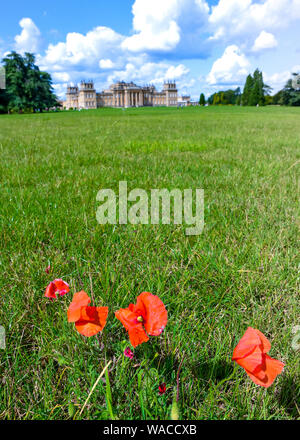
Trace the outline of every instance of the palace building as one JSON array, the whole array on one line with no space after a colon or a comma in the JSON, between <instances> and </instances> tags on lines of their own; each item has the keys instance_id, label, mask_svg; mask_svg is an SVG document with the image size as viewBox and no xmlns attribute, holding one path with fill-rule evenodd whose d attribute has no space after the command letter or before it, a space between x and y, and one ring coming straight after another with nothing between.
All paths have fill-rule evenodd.
<instances>
[{"instance_id":1,"label":"palace building","mask_svg":"<svg viewBox=\"0 0 300 440\"><path fill-rule=\"evenodd\" d=\"M111 85L108 89L101 92L96 92L93 81L82 81L80 87L76 86L67 86L66 99L63 104L64 109L95 109L101 107L107 107L126 108L133 107L156 106L177 106L178 97L178 93L175 82L168 81L164 83L162 92L157 91L155 86L151 85L140 87L132 82L128 83L121 81Z\"/></svg>"}]
</instances>

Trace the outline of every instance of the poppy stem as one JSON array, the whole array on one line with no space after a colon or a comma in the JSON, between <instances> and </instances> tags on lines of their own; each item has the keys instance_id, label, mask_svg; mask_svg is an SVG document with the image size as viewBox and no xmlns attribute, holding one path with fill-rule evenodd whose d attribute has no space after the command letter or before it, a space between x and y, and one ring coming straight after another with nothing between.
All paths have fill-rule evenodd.
<instances>
[{"instance_id":1,"label":"poppy stem","mask_svg":"<svg viewBox=\"0 0 300 440\"><path fill-rule=\"evenodd\" d=\"M89 277L90 283L91 295L93 303L94 306L95 304L94 296L93 287L92 278L90 270L90 264L89 266Z\"/></svg>"},{"instance_id":2,"label":"poppy stem","mask_svg":"<svg viewBox=\"0 0 300 440\"><path fill-rule=\"evenodd\" d=\"M176 401L177 403L179 400L179 378L180 372L182 365L182 364L184 360L184 356L183 356L178 369L177 374L177 386Z\"/></svg>"},{"instance_id":3,"label":"poppy stem","mask_svg":"<svg viewBox=\"0 0 300 440\"><path fill-rule=\"evenodd\" d=\"M104 347L104 349L106 348L105 345L105 331L103 328L103 331L98 333L97 335L97 339L99 344L99 348L102 353ZM105 359L106 357L106 352L105 354Z\"/></svg>"}]
</instances>

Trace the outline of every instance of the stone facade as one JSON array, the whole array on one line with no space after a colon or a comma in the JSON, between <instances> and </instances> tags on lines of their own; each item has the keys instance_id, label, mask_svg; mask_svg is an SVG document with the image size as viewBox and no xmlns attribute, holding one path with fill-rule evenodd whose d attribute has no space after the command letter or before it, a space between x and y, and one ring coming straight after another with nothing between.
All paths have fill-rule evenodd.
<instances>
[{"instance_id":1,"label":"stone facade","mask_svg":"<svg viewBox=\"0 0 300 440\"><path fill-rule=\"evenodd\" d=\"M178 94L175 82L169 82L164 83L163 90L160 92L152 85L142 87L138 86L132 82L128 83L121 81L111 85L108 89L101 92L96 92L92 81L82 81L80 87L76 86L67 86L66 101L64 101L64 106L67 110L71 108L76 109L95 109L101 107L107 107L126 108L133 107L156 106L177 106Z\"/></svg>"},{"instance_id":2,"label":"stone facade","mask_svg":"<svg viewBox=\"0 0 300 440\"><path fill-rule=\"evenodd\" d=\"M178 106L181 107L185 107L190 105L191 101L191 99L189 95L183 95L179 97L178 98Z\"/></svg>"}]
</instances>

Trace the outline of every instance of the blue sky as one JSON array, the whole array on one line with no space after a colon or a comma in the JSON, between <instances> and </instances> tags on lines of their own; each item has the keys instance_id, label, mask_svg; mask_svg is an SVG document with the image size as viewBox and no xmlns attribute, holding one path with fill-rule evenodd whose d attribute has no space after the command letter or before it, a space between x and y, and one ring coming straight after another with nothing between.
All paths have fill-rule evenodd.
<instances>
[{"instance_id":1,"label":"blue sky","mask_svg":"<svg viewBox=\"0 0 300 440\"><path fill-rule=\"evenodd\" d=\"M257 67L263 71L265 82L273 87L274 92L280 89L294 71L300 71L300 0L109 0L61 1L55 0L51 2L27 0L27 1L14 0L13 7L8 3L3 4L0 34L0 57L13 49L22 54L26 51L34 52L39 67L51 73L56 93L62 98L68 83L76 83L83 79L94 79L98 91L106 88L111 82L121 79L126 81L134 80L137 84L154 83L159 89L166 79L175 80L181 93L190 93L195 100L202 91L207 96L215 91L243 86L246 75Z\"/></svg>"}]
</instances>

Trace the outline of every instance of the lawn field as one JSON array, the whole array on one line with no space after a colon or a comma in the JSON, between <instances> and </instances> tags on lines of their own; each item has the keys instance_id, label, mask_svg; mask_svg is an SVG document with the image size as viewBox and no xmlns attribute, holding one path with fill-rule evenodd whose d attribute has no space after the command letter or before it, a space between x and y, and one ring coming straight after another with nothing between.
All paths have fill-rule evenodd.
<instances>
[{"instance_id":1,"label":"lawn field","mask_svg":"<svg viewBox=\"0 0 300 440\"><path fill-rule=\"evenodd\" d=\"M300 109L276 107L254 108L226 107L178 109L157 108L129 109L102 109L89 111L0 116L1 191L0 324L6 329L6 350L0 349L0 419L170 419L173 398L178 394L179 419L300 419L300 374L299 353L292 344L294 327L300 324L299 287L299 222ZM112 188L117 194L119 181L127 181L129 191L134 188L205 189L205 225L201 236L185 236L186 225L99 225L96 219L97 193L102 188ZM168 311L168 323L162 335L138 346L133 360L124 356L123 351L129 344L127 332L114 315L115 311L134 302L142 291L152 292L162 299ZM261 330L271 342L270 356L285 363L285 369L267 389L254 384L243 369L231 361L233 350L249 326ZM109 317L101 337L84 338L67 319L67 310L74 293L84 289L96 305L109 307ZM71 292L51 302L44 296L45 288L54 278L61 278L70 284ZM110 362L108 373L101 378L84 406L92 388L103 369ZM158 385L166 382L167 392L159 396Z\"/></svg>"}]
</instances>

